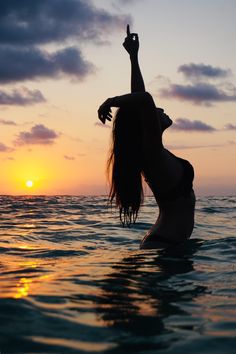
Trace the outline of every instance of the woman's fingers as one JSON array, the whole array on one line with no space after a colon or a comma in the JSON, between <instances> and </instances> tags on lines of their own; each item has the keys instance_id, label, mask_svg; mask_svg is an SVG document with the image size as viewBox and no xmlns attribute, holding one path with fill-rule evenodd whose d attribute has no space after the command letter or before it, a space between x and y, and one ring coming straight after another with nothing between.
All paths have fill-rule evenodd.
<instances>
[{"instance_id":1,"label":"woman's fingers","mask_svg":"<svg viewBox=\"0 0 236 354\"><path fill-rule=\"evenodd\" d=\"M104 124L105 124L105 120L106 120L103 116L99 114L98 117L99 115L99 120Z\"/></svg>"},{"instance_id":2,"label":"woman's fingers","mask_svg":"<svg viewBox=\"0 0 236 354\"><path fill-rule=\"evenodd\" d=\"M130 31L130 27L128 23L127 25L126 32L127 36L126 36L125 40L129 39L134 40L138 38L138 34L136 33L131 33Z\"/></svg>"},{"instance_id":3,"label":"woman's fingers","mask_svg":"<svg viewBox=\"0 0 236 354\"><path fill-rule=\"evenodd\" d=\"M129 36L125 37L125 40L123 41L127 42L138 41L138 34L136 33L130 33Z\"/></svg>"},{"instance_id":4,"label":"woman's fingers","mask_svg":"<svg viewBox=\"0 0 236 354\"><path fill-rule=\"evenodd\" d=\"M98 112L98 117L100 121L101 121L104 125L106 120L111 121L112 117L112 115L111 108L103 105L99 107Z\"/></svg>"}]
</instances>

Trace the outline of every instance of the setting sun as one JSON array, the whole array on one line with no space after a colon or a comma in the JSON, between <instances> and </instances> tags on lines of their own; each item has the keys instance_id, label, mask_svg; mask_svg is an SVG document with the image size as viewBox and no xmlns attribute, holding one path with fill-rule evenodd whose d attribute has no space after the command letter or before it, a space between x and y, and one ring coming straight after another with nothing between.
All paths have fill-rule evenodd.
<instances>
[{"instance_id":1,"label":"setting sun","mask_svg":"<svg viewBox=\"0 0 236 354\"><path fill-rule=\"evenodd\" d=\"M27 180L25 184L28 188L34 187L33 186L34 184L32 180Z\"/></svg>"}]
</instances>

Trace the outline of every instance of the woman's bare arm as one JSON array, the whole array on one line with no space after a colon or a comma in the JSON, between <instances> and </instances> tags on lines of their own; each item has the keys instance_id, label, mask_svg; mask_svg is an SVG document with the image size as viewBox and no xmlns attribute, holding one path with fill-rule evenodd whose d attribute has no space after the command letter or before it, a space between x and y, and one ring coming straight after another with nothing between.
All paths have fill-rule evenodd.
<instances>
[{"instance_id":1,"label":"woman's bare arm","mask_svg":"<svg viewBox=\"0 0 236 354\"><path fill-rule=\"evenodd\" d=\"M112 107L116 107L118 108L126 105L132 107L132 106L136 107L140 107L143 111L153 111L154 115L155 114L156 110L155 104L151 95L147 92L136 92L128 94L127 94L110 98L109 98L102 103L98 110L98 116L104 125L106 121L106 120L111 121L112 117L111 109Z\"/></svg>"},{"instance_id":2,"label":"woman's bare arm","mask_svg":"<svg viewBox=\"0 0 236 354\"><path fill-rule=\"evenodd\" d=\"M123 44L124 47L129 54L131 63L131 91L132 93L137 92L145 92L145 86L141 71L140 69L138 57L139 45L139 41L138 34L134 33L130 33L130 29L128 24L127 27L127 36Z\"/></svg>"},{"instance_id":3,"label":"woman's bare arm","mask_svg":"<svg viewBox=\"0 0 236 354\"><path fill-rule=\"evenodd\" d=\"M152 97L148 92L137 92L113 97L108 99L99 107L98 112L98 116L104 125L106 120L111 121L112 117L111 108L114 107L121 107L125 106L134 107L137 112L138 109L138 116L141 122L143 135L143 139L145 155L147 159L152 159L153 154L155 155L163 148L162 141L162 133L160 124L160 120L158 119L156 111L156 107Z\"/></svg>"}]
</instances>

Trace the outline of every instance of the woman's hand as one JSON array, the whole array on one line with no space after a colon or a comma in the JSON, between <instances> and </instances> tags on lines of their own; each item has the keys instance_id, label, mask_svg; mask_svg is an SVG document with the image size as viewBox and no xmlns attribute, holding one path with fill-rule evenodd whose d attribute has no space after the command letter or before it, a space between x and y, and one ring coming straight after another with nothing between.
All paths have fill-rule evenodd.
<instances>
[{"instance_id":1,"label":"woman's hand","mask_svg":"<svg viewBox=\"0 0 236 354\"><path fill-rule=\"evenodd\" d=\"M138 34L136 33L130 33L130 29L128 24L127 26L127 36L124 41L123 45L126 50L129 54L131 56L137 55L138 53L139 47L139 43Z\"/></svg>"},{"instance_id":2,"label":"woman's hand","mask_svg":"<svg viewBox=\"0 0 236 354\"><path fill-rule=\"evenodd\" d=\"M106 120L111 121L112 117L111 108L111 100L109 97L105 102L104 101L100 107L99 106L98 113L98 117L103 124L105 124Z\"/></svg>"}]
</instances>

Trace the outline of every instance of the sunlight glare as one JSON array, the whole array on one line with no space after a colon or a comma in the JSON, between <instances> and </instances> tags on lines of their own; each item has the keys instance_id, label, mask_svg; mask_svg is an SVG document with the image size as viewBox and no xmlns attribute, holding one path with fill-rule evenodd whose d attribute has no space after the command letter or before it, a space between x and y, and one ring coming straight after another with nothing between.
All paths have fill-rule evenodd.
<instances>
[{"instance_id":1,"label":"sunlight glare","mask_svg":"<svg viewBox=\"0 0 236 354\"><path fill-rule=\"evenodd\" d=\"M32 180L27 180L25 184L27 185L25 186L29 188L33 187L34 184Z\"/></svg>"}]
</instances>

